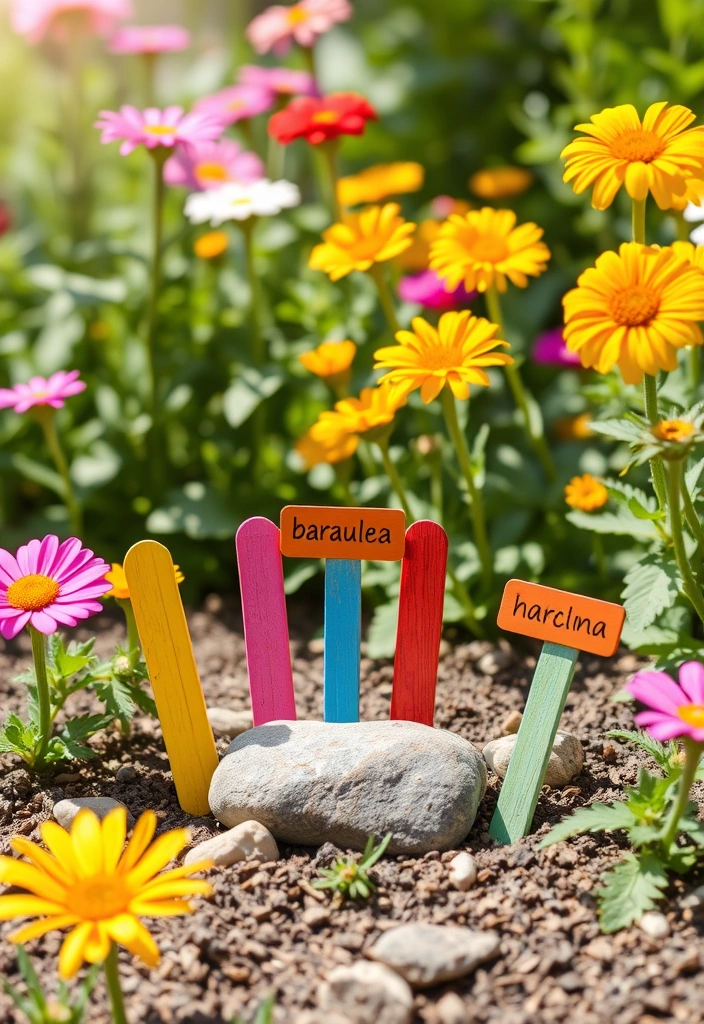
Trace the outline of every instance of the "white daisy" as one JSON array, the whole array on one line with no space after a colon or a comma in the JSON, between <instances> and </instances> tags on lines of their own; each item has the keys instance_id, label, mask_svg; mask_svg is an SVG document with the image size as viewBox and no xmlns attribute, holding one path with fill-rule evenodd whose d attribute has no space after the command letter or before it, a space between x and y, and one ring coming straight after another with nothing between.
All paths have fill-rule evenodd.
<instances>
[{"instance_id":1,"label":"white daisy","mask_svg":"<svg viewBox=\"0 0 704 1024\"><path fill-rule=\"evenodd\" d=\"M300 192L296 185L285 180L273 181L262 179L252 183L229 183L219 188L192 194L186 199L185 212L191 223L197 224L207 222L216 227L230 220L243 221L252 216L273 216L285 209L297 206L301 200Z\"/></svg>"}]
</instances>

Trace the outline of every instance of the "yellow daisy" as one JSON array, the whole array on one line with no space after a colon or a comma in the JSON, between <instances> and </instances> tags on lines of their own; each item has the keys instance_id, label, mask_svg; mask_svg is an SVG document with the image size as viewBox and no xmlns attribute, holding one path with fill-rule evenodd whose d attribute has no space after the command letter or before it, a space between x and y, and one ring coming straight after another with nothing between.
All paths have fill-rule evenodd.
<instances>
[{"instance_id":1,"label":"yellow daisy","mask_svg":"<svg viewBox=\"0 0 704 1024\"><path fill-rule=\"evenodd\" d=\"M477 211L470 211L464 215L452 215L441 227L437 237L431 246L430 265L447 283L450 291L462 283L468 291L476 289L482 293L494 285L500 293L507 291L507 278L518 287L526 287L530 276L537 278L545 269L551 253L541 240L544 231L532 222L516 227L516 214L512 211L485 207Z\"/></svg>"},{"instance_id":2,"label":"yellow daisy","mask_svg":"<svg viewBox=\"0 0 704 1024\"><path fill-rule=\"evenodd\" d=\"M682 420L663 420L653 426L651 430L654 436L659 440L671 442L680 442L685 440L693 434L696 429L693 423Z\"/></svg>"},{"instance_id":3,"label":"yellow daisy","mask_svg":"<svg viewBox=\"0 0 704 1024\"><path fill-rule=\"evenodd\" d=\"M672 208L678 211L683 211L690 203L696 206L701 206L704 202L704 180L697 178L686 179L684 195L673 197Z\"/></svg>"},{"instance_id":4,"label":"yellow daisy","mask_svg":"<svg viewBox=\"0 0 704 1024\"><path fill-rule=\"evenodd\" d=\"M346 437L354 444L355 451L361 435L365 435L369 440L374 440L390 428L397 410L406 404L407 396L402 390L388 385L382 385L377 387L363 389L358 398L347 398L336 403L333 410L322 412L309 433L313 439L327 447L335 447Z\"/></svg>"},{"instance_id":5,"label":"yellow daisy","mask_svg":"<svg viewBox=\"0 0 704 1024\"><path fill-rule=\"evenodd\" d=\"M379 349L375 354L375 368L390 370L380 380L380 384L388 383L399 386L406 394L420 387L422 401L427 404L436 398L446 384L457 399L469 399L470 384L488 386L490 382L485 367L509 365L514 362L511 356L497 350L498 345L508 347L507 343L496 337L499 327L485 319L472 316L469 311L444 313L441 317L437 329L420 317L412 319L412 331L402 330L395 335L399 345Z\"/></svg>"},{"instance_id":6,"label":"yellow daisy","mask_svg":"<svg viewBox=\"0 0 704 1024\"><path fill-rule=\"evenodd\" d=\"M412 245L410 237L417 226L401 217L399 204L390 203L383 206L372 206L356 214L346 215L341 223L334 224L323 233L324 242L314 247L309 262L310 268L321 270L329 274L331 280L336 281L354 271L367 271L376 263L390 260Z\"/></svg>"},{"instance_id":7,"label":"yellow daisy","mask_svg":"<svg viewBox=\"0 0 704 1024\"><path fill-rule=\"evenodd\" d=\"M674 370L677 365L677 349L702 343L702 335L697 322L704 319L704 282L701 272L678 257L671 248L659 249L632 242L622 244L618 252L606 252L597 258L595 267L587 269L578 279L576 288L563 297L565 320L564 337L569 350L578 353L583 365L606 375L617 363L626 384L638 384L645 373L654 376L661 370Z\"/></svg>"},{"instance_id":8,"label":"yellow daisy","mask_svg":"<svg viewBox=\"0 0 704 1024\"><path fill-rule=\"evenodd\" d=\"M604 506L608 499L608 491L602 483L589 473L573 477L565 488L565 500L568 505L581 511L592 512Z\"/></svg>"},{"instance_id":9,"label":"yellow daisy","mask_svg":"<svg viewBox=\"0 0 704 1024\"><path fill-rule=\"evenodd\" d=\"M524 168L512 166L502 166L480 170L470 177L468 184L469 190L482 199L491 200L511 197L522 193L528 189L533 182L534 178L530 171Z\"/></svg>"},{"instance_id":10,"label":"yellow daisy","mask_svg":"<svg viewBox=\"0 0 704 1024\"><path fill-rule=\"evenodd\" d=\"M12 838L11 847L26 860L0 856L0 883L27 890L30 894L0 895L0 921L21 917L40 917L9 937L11 942L24 943L55 930L73 929L63 942L59 958L59 973L65 980L75 976L83 962L104 963L113 944L124 946L151 968L159 964L160 950L139 917L172 916L192 912L194 908L184 897L211 894L212 888L207 882L187 877L213 865L207 860L160 873L190 841L187 828L164 833L150 846L157 823L155 812L147 811L140 818L126 847L126 810L120 806L109 813L102 822L91 810L81 809L73 822L69 833L55 822L47 821L40 826L42 838L49 852L23 837Z\"/></svg>"},{"instance_id":11,"label":"yellow daisy","mask_svg":"<svg viewBox=\"0 0 704 1024\"><path fill-rule=\"evenodd\" d=\"M701 127L689 128L696 116L687 108L680 105L669 107L666 102L656 102L649 107L642 121L631 103L609 108L591 117L591 124L579 124L575 130L583 132L588 137L575 139L561 152L566 161L564 181L571 182L575 193L580 194L593 184L592 205L597 209L607 209L623 184L632 200L643 201L650 191L660 209L669 209L678 197L684 197L687 179L704 177L704 131Z\"/></svg>"},{"instance_id":12,"label":"yellow daisy","mask_svg":"<svg viewBox=\"0 0 704 1024\"><path fill-rule=\"evenodd\" d=\"M193 249L196 256L204 260L212 260L217 258L225 253L229 245L229 241L227 233L221 230L216 230L205 234L201 236L194 242Z\"/></svg>"},{"instance_id":13,"label":"yellow daisy","mask_svg":"<svg viewBox=\"0 0 704 1024\"><path fill-rule=\"evenodd\" d=\"M343 461L351 457L358 447L358 438L343 434L335 437L332 430L325 434L325 443L312 437L312 428L304 433L295 444L294 449L303 461L305 471L317 465L325 463L332 464Z\"/></svg>"},{"instance_id":14,"label":"yellow daisy","mask_svg":"<svg viewBox=\"0 0 704 1024\"><path fill-rule=\"evenodd\" d=\"M704 246L697 246L688 241L674 241L670 247L677 257L685 261L694 267L704 272Z\"/></svg>"},{"instance_id":15,"label":"yellow daisy","mask_svg":"<svg viewBox=\"0 0 704 1024\"><path fill-rule=\"evenodd\" d=\"M414 192L422 187L424 179L424 170L421 164L413 162L396 162L375 165L366 169L355 175L341 178L338 183L338 199L342 206L353 206L366 203L377 203L391 196Z\"/></svg>"},{"instance_id":16,"label":"yellow daisy","mask_svg":"<svg viewBox=\"0 0 704 1024\"><path fill-rule=\"evenodd\" d=\"M349 380L350 368L358 348L353 341L345 340L340 342L324 342L316 348L298 356L299 360L305 368L315 375L327 380L333 379L337 382L343 383Z\"/></svg>"},{"instance_id":17,"label":"yellow daisy","mask_svg":"<svg viewBox=\"0 0 704 1024\"><path fill-rule=\"evenodd\" d=\"M121 600L129 600L130 596L129 589L124 568L120 563L112 563L112 567L110 572L106 573L105 578L108 582L112 583L112 589L105 594L104 597L111 597ZM176 583L180 584L185 578L178 565L174 565Z\"/></svg>"}]
</instances>

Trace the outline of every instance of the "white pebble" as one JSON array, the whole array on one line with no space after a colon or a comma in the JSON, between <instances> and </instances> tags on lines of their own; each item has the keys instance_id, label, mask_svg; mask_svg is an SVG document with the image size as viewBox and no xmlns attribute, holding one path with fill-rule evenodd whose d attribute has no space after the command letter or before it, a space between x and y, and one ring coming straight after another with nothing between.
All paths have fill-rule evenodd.
<instances>
[{"instance_id":1,"label":"white pebble","mask_svg":"<svg viewBox=\"0 0 704 1024\"><path fill-rule=\"evenodd\" d=\"M466 1008L462 1000L456 992L447 992L439 1001L436 1007L436 1011L439 1024L469 1024L469 1019Z\"/></svg>"},{"instance_id":2,"label":"white pebble","mask_svg":"<svg viewBox=\"0 0 704 1024\"><path fill-rule=\"evenodd\" d=\"M106 797L87 797L85 798L68 798L57 802L53 808L53 815L56 821L65 829L69 829L73 821L81 809L86 808L92 810L101 821L109 812L118 807L126 807L122 802Z\"/></svg>"},{"instance_id":3,"label":"white pebble","mask_svg":"<svg viewBox=\"0 0 704 1024\"><path fill-rule=\"evenodd\" d=\"M638 925L645 934L652 939L657 940L662 939L668 936L670 931L669 923L665 915L658 911L647 911L639 920Z\"/></svg>"},{"instance_id":4,"label":"white pebble","mask_svg":"<svg viewBox=\"0 0 704 1024\"><path fill-rule=\"evenodd\" d=\"M275 839L264 825L253 820L242 823L223 833L201 843L189 850L184 858L184 864L190 864L205 860L211 860L216 865L222 867L247 860L256 860L267 862L278 860L279 852Z\"/></svg>"},{"instance_id":5,"label":"white pebble","mask_svg":"<svg viewBox=\"0 0 704 1024\"><path fill-rule=\"evenodd\" d=\"M457 854L450 863L449 868L449 878L452 885L457 889L461 891L466 891L475 883L477 876L477 866L475 860L472 855L464 851Z\"/></svg>"}]
</instances>

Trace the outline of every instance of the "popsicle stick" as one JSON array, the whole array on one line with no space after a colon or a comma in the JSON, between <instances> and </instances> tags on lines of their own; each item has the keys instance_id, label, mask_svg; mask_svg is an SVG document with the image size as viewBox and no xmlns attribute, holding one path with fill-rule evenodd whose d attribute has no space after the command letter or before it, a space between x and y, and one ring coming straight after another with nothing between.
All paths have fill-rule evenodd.
<instances>
[{"instance_id":1,"label":"popsicle stick","mask_svg":"<svg viewBox=\"0 0 704 1024\"><path fill-rule=\"evenodd\" d=\"M359 718L359 690L361 623L361 564L360 560L327 559L325 583L324 644L324 720L331 722L357 722Z\"/></svg>"},{"instance_id":2,"label":"popsicle stick","mask_svg":"<svg viewBox=\"0 0 704 1024\"><path fill-rule=\"evenodd\" d=\"M144 540L133 546L126 555L124 565L131 601L155 699L165 745L179 802L183 810L194 815L209 814L208 792L212 776L219 761L211 728L206 713L206 707L171 555L163 545L151 540Z\"/></svg>"},{"instance_id":3,"label":"popsicle stick","mask_svg":"<svg viewBox=\"0 0 704 1024\"><path fill-rule=\"evenodd\" d=\"M570 686L579 652L573 648L545 641L535 672L515 745L489 830L491 836L502 845L510 844L529 832L531 825L559 722Z\"/></svg>"},{"instance_id":4,"label":"popsicle stick","mask_svg":"<svg viewBox=\"0 0 704 1024\"><path fill-rule=\"evenodd\" d=\"M254 725L258 726L274 720L296 720L296 711L290 655L288 626L278 526L264 517L255 517L243 522L236 535L236 547L240 581L247 663Z\"/></svg>"},{"instance_id":5,"label":"popsicle stick","mask_svg":"<svg viewBox=\"0 0 704 1024\"><path fill-rule=\"evenodd\" d=\"M401 719L433 726L440 640L441 636L448 546L448 538L441 526L430 521L418 521L406 531L405 554L402 565L400 597L390 719Z\"/></svg>"}]
</instances>

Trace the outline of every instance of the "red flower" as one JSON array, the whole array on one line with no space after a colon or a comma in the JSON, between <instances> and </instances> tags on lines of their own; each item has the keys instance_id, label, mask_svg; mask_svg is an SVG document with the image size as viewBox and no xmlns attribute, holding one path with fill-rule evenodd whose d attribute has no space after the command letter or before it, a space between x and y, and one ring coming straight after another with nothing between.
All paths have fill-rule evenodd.
<instances>
[{"instance_id":1,"label":"red flower","mask_svg":"<svg viewBox=\"0 0 704 1024\"><path fill-rule=\"evenodd\" d=\"M318 145L342 135L363 135L367 121L378 117L375 110L364 97L355 93L336 93L322 98L302 97L293 100L287 107L269 118L268 133L282 144L288 144L303 136L311 145Z\"/></svg>"}]
</instances>

